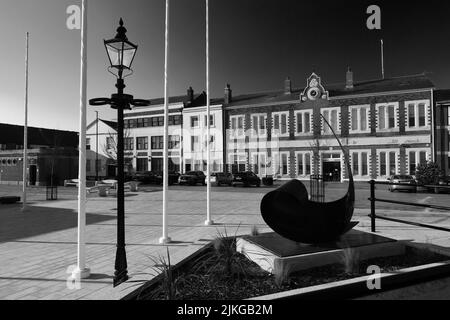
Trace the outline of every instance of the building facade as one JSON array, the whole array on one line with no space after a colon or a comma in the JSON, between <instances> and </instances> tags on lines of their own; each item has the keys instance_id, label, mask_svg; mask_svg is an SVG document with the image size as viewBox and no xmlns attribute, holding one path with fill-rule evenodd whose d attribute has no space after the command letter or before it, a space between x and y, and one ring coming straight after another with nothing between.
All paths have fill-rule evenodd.
<instances>
[{"instance_id":1,"label":"building facade","mask_svg":"<svg viewBox=\"0 0 450 320\"><path fill-rule=\"evenodd\" d=\"M73 178L78 175L78 133L66 131L29 127L28 130L28 155L27 174L29 185L35 186L46 185L50 183L51 176L53 178L53 183L62 185L64 180ZM0 184L22 184L23 180L23 167L24 163L23 158L24 153L23 146L23 134L24 130L23 126L4 124L0 124Z\"/></svg>"},{"instance_id":2,"label":"building facade","mask_svg":"<svg viewBox=\"0 0 450 320\"><path fill-rule=\"evenodd\" d=\"M323 174L326 180L342 181L348 178L343 154L332 134L331 127L348 151L348 155L355 180L385 180L392 174L414 174L417 163L434 160L433 133L433 83L423 75L387 79L356 83L353 79L353 74L349 69L346 84L329 86L323 85L320 77L314 73L308 78L306 87L293 91L289 78L285 82L285 91L242 96L232 99L225 106L225 121L227 133L227 150L226 159L229 171L251 170L261 176L272 175L280 179L309 179L311 174Z\"/></svg>"}]
</instances>

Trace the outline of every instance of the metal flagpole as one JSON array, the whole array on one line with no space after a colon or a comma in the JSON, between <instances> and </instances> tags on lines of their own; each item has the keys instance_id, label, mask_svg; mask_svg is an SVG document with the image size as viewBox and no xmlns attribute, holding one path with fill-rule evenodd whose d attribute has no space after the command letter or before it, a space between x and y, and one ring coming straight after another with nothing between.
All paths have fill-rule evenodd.
<instances>
[{"instance_id":1,"label":"metal flagpole","mask_svg":"<svg viewBox=\"0 0 450 320\"><path fill-rule=\"evenodd\" d=\"M210 83L209 74L210 70L209 61L209 0L206 0L206 91L207 99L206 101L207 117L206 121L207 125L207 171L206 175L207 185L207 218L204 225L211 225L214 223L211 219L211 193L210 170L211 152L210 118L211 114L210 105Z\"/></svg>"},{"instance_id":2,"label":"metal flagpole","mask_svg":"<svg viewBox=\"0 0 450 320\"><path fill-rule=\"evenodd\" d=\"M29 34L27 31L26 36L26 46L25 69L25 109L24 132L24 144L23 167L23 192L22 211L26 211L27 201L27 186L28 182L27 178L28 158L28 95L29 73Z\"/></svg>"},{"instance_id":3,"label":"metal flagpole","mask_svg":"<svg viewBox=\"0 0 450 320\"><path fill-rule=\"evenodd\" d=\"M77 267L73 272L73 276L81 279L90 277L90 270L85 265L85 238L86 216L86 121L87 85L87 0L82 0L82 16L81 39L81 59L80 90L80 116L79 139L79 167L78 200L78 243L77 250L78 252Z\"/></svg>"},{"instance_id":4,"label":"metal flagpole","mask_svg":"<svg viewBox=\"0 0 450 320\"><path fill-rule=\"evenodd\" d=\"M381 59L382 75L382 79L386 78L385 77L384 62L384 43L382 38L381 41Z\"/></svg>"},{"instance_id":5,"label":"metal flagpole","mask_svg":"<svg viewBox=\"0 0 450 320\"><path fill-rule=\"evenodd\" d=\"M168 235L167 215L168 203L167 195L168 183L168 131L169 109L168 82L168 63L169 41L169 0L166 0L165 25L165 55L164 78L164 134L163 169L163 232L162 237L158 240L162 244L170 243L172 241Z\"/></svg>"}]
</instances>

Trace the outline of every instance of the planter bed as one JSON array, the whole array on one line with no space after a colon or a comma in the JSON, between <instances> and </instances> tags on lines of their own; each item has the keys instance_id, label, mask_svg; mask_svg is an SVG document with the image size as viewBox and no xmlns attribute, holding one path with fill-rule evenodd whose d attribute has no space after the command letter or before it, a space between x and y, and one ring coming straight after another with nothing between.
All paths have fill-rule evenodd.
<instances>
[{"instance_id":1,"label":"planter bed","mask_svg":"<svg viewBox=\"0 0 450 320\"><path fill-rule=\"evenodd\" d=\"M229 263L218 255L214 245L210 244L184 260L172 268L172 279L173 293L170 299L197 300L239 300L252 298L261 299L324 299L334 298L339 299L352 298L369 294L367 287L368 274L366 272L368 266L375 265L381 267L383 285L381 289L386 290L400 287L421 281L425 281L450 274L450 266L449 257L426 250L410 246L406 246L404 255L364 260L360 261L352 271L345 271L344 264L336 264L313 268L290 274L288 278L277 277L265 271L240 253L235 253ZM159 275L131 294L125 299L147 299L162 300L168 297L163 286L168 284L164 280L163 275Z\"/></svg>"}]
</instances>

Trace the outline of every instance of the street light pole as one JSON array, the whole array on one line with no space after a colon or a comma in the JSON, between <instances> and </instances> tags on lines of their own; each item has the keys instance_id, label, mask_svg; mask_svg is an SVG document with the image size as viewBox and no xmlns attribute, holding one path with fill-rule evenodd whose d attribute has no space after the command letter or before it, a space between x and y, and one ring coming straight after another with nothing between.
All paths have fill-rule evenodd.
<instances>
[{"instance_id":1,"label":"street light pole","mask_svg":"<svg viewBox=\"0 0 450 320\"><path fill-rule=\"evenodd\" d=\"M117 111L118 117L117 134L118 132L117 143L117 157L118 175L117 179L118 183L117 198L117 247L115 265L115 270L114 285L120 284L128 279L127 270L127 263L125 247L125 216L124 193L124 139L123 135L124 131L124 110L123 112L124 106L122 101L118 105ZM124 81L122 77L122 70L119 70L119 76L116 85L118 98L120 101L123 97L123 91L125 87Z\"/></svg>"},{"instance_id":2,"label":"street light pole","mask_svg":"<svg viewBox=\"0 0 450 320\"><path fill-rule=\"evenodd\" d=\"M96 175L96 182L98 182L98 175L99 171L98 166L98 123L99 119L98 116L98 111L95 111L96 115L96 161L95 165Z\"/></svg>"},{"instance_id":3,"label":"street light pole","mask_svg":"<svg viewBox=\"0 0 450 320\"><path fill-rule=\"evenodd\" d=\"M114 109L117 109L118 120L117 127L117 219L117 243L115 263L115 270L113 282L114 287L128 280L127 263L125 244L125 220L124 187L124 109L131 109L130 105L137 106L147 106L151 104L148 100L134 99L132 95L124 94L125 87L123 74L124 70L131 71L131 66L138 46L130 42L126 36L127 29L122 25L124 20L120 19L120 25L118 29L115 38L103 41L107 52L110 63L109 71L117 77L116 87L117 93L111 95L111 98L98 98L88 100L92 106L109 105ZM117 69L117 74L112 72L111 69Z\"/></svg>"}]
</instances>

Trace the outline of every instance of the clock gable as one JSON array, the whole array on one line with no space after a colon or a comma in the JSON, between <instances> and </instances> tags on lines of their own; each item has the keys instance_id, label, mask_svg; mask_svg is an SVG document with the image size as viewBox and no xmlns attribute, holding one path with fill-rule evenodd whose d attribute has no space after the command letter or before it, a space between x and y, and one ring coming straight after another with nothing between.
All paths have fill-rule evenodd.
<instances>
[{"instance_id":1,"label":"clock gable","mask_svg":"<svg viewBox=\"0 0 450 320\"><path fill-rule=\"evenodd\" d=\"M321 83L321 79L318 75L313 72L309 78L307 80L307 85L306 87L301 94L300 97L301 102L305 102L309 100L313 101L322 99L324 100L328 100L328 93L322 85Z\"/></svg>"}]
</instances>

